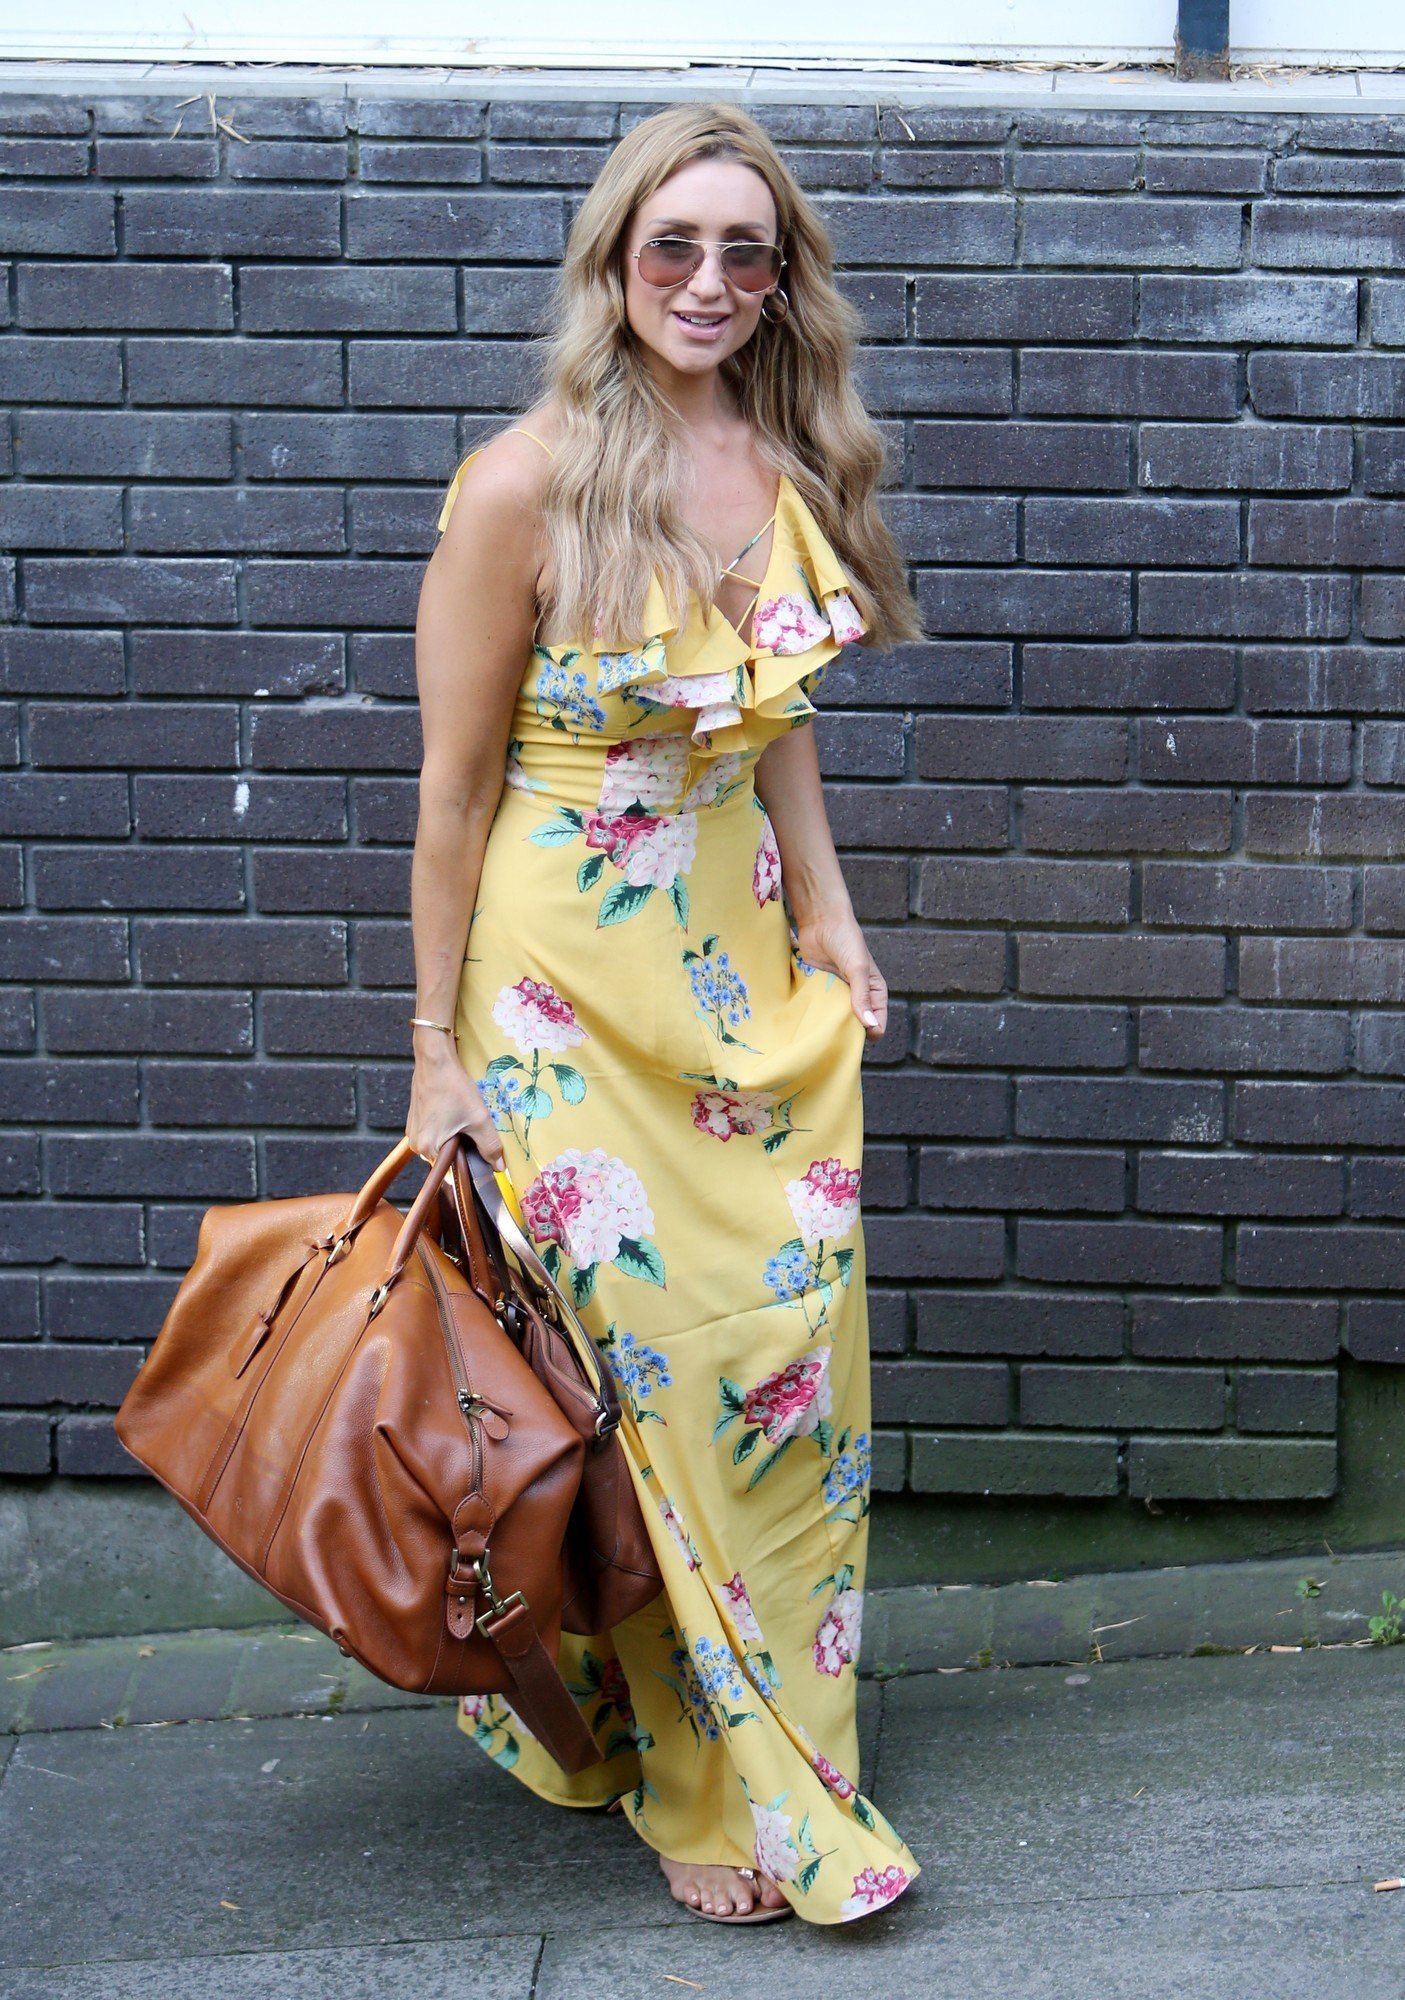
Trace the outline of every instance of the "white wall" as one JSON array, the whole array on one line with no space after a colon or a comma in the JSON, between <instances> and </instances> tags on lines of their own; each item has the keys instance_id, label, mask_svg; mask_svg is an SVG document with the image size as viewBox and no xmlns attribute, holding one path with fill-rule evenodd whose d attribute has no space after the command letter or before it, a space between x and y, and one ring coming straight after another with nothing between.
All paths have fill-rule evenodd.
<instances>
[{"instance_id":1,"label":"white wall","mask_svg":"<svg viewBox=\"0 0 1405 2000\"><path fill-rule=\"evenodd\" d=\"M121 0L49 0L36 17L11 0L0 11L0 58L196 58L396 64L637 64L791 59L820 65L924 59L1164 60L1171 54L1176 0L987 0L980 8L959 0L806 0L804 40L795 40L795 0L711 0L705 9L664 8L650 0L520 0L507 11L478 0L415 0L403 32L385 32L397 12L382 0ZM1332 8L1317 0L1231 0L1232 33L1236 57L1379 64L1405 60L1405 0L1347 0Z\"/></svg>"}]
</instances>

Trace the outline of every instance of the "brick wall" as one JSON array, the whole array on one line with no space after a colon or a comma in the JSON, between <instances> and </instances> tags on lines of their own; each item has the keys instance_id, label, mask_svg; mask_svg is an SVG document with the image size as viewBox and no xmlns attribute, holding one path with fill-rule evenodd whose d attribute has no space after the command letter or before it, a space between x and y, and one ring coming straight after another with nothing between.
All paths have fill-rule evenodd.
<instances>
[{"instance_id":1,"label":"brick wall","mask_svg":"<svg viewBox=\"0 0 1405 2000\"><path fill-rule=\"evenodd\" d=\"M826 214L868 331L862 385L894 448L890 518L910 557L930 642L835 667L819 731L833 820L858 909L895 994L890 1031L866 1064L867 1192L880 1487L922 1492L1292 1499L1335 1489L1336 1355L1405 1360L1405 592L1398 571L1405 544L1405 122L1391 117L885 109L757 107ZM179 72L156 93L0 99L0 583L10 627L0 637L0 1472L129 1470L109 1420L189 1258L207 1204L358 1182L403 1127L412 967L406 910L419 750L410 629L439 496L454 465L523 384L524 346L580 191L640 106L374 95L222 96L219 133Z\"/></svg>"}]
</instances>

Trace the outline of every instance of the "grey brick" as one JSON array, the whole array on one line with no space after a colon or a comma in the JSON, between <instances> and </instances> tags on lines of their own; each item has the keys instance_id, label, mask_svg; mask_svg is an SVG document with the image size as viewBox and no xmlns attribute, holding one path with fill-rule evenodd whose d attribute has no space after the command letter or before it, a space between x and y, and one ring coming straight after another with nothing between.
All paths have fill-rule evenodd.
<instances>
[{"instance_id":1,"label":"grey brick","mask_svg":"<svg viewBox=\"0 0 1405 2000\"><path fill-rule=\"evenodd\" d=\"M1323 574L1298 575L1240 572L1225 574L1146 572L1139 581L1139 632L1152 636L1220 637L1321 639L1345 637L1351 628L1351 579Z\"/></svg>"},{"instance_id":2,"label":"grey brick","mask_svg":"<svg viewBox=\"0 0 1405 2000\"><path fill-rule=\"evenodd\" d=\"M266 190L247 188L130 188L124 196L124 248L129 256L215 258L288 256L336 258L340 253L339 197L334 190Z\"/></svg>"},{"instance_id":3,"label":"grey brick","mask_svg":"<svg viewBox=\"0 0 1405 2000\"><path fill-rule=\"evenodd\" d=\"M1127 739L1126 723L1109 719L1064 720L1009 716L988 717L920 716L916 727L917 770L923 778L1028 780L1049 779L1116 782L1126 771Z\"/></svg>"},{"instance_id":4,"label":"grey brick","mask_svg":"<svg viewBox=\"0 0 1405 2000\"><path fill-rule=\"evenodd\" d=\"M1346 1290L1405 1290L1405 1233L1388 1227L1344 1226L1317 1228L1307 1225L1244 1224L1238 1231L1236 1282L1261 1289L1305 1290L1319 1293Z\"/></svg>"},{"instance_id":5,"label":"grey brick","mask_svg":"<svg viewBox=\"0 0 1405 2000\"><path fill-rule=\"evenodd\" d=\"M1265 417L1388 419L1398 414L1405 385L1405 357L1359 352L1349 354L1257 353L1249 357L1248 380L1253 410Z\"/></svg>"},{"instance_id":6,"label":"grey brick","mask_svg":"<svg viewBox=\"0 0 1405 2000\"><path fill-rule=\"evenodd\" d=\"M1023 795L1023 826L1025 846L1031 850L1058 853L1112 854L1222 852L1230 847L1232 801L1229 793L1119 791L1107 794L1070 789L1029 788Z\"/></svg>"},{"instance_id":7,"label":"grey brick","mask_svg":"<svg viewBox=\"0 0 1405 2000\"><path fill-rule=\"evenodd\" d=\"M1028 643L1023 652L1023 698L1026 709L1157 709L1169 706L1215 710L1233 707L1235 676L1233 649L1211 645L1159 645L1126 642L1110 645L1092 645Z\"/></svg>"},{"instance_id":8,"label":"grey brick","mask_svg":"<svg viewBox=\"0 0 1405 2000\"><path fill-rule=\"evenodd\" d=\"M1244 1439L1133 1439L1128 1454L1128 1493L1131 1498L1267 1501L1329 1496L1337 1490L1337 1459L1335 1442L1297 1440L1267 1441Z\"/></svg>"},{"instance_id":9,"label":"grey brick","mask_svg":"<svg viewBox=\"0 0 1405 2000\"><path fill-rule=\"evenodd\" d=\"M1240 947L1239 990L1242 997L1249 1000L1384 1003L1405 1001L1405 945L1355 939L1246 938Z\"/></svg>"},{"instance_id":10,"label":"grey brick","mask_svg":"<svg viewBox=\"0 0 1405 2000\"><path fill-rule=\"evenodd\" d=\"M1350 271L1387 270L1405 267L1405 219L1393 204L1358 201L1309 201L1275 200L1255 203L1252 221L1251 254L1253 263L1267 267L1334 269Z\"/></svg>"},{"instance_id":11,"label":"grey brick","mask_svg":"<svg viewBox=\"0 0 1405 2000\"><path fill-rule=\"evenodd\" d=\"M1352 435L1348 427L1240 422L1236 423L1144 423L1140 428L1136 479L1145 488L1226 491L1344 491L1352 481Z\"/></svg>"},{"instance_id":12,"label":"grey brick","mask_svg":"<svg viewBox=\"0 0 1405 2000\"><path fill-rule=\"evenodd\" d=\"M1389 859L1405 857L1405 798L1306 794L1277 796L1251 795L1245 800L1244 847L1250 855L1352 859L1363 855Z\"/></svg>"},{"instance_id":13,"label":"grey brick","mask_svg":"<svg viewBox=\"0 0 1405 2000\"><path fill-rule=\"evenodd\" d=\"M927 1281L993 1281L1003 1275L1005 1259L1004 1223L995 1217L932 1217L892 1218L869 1215L864 1222L868 1267L876 1277L892 1277L902 1282Z\"/></svg>"},{"instance_id":14,"label":"grey brick","mask_svg":"<svg viewBox=\"0 0 1405 2000\"><path fill-rule=\"evenodd\" d=\"M1251 712L1293 714L1344 712L1348 714L1405 714L1405 648L1345 646L1315 648L1245 647L1242 667L1244 707Z\"/></svg>"},{"instance_id":15,"label":"grey brick","mask_svg":"<svg viewBox=\"0 0 1405 2000\"><path fill-rule=\"evenodd\" d=\"M1233 355L1133 350L1036 349L1023 357L1020 380L1020 410L1034 416L1052 414L1227 419L1237 416L1239 408L1237 364Z\"/></svg>"},{"instance_id":16,"label":"grey brick","mask_svg":"<svg viewBox=\"0 0 1405 2000\"><path fill-rule=\"evenodd\" d=\"M1115 1495L1118 1489L1117 1447L1115 1438L1026 1436L1017 1435L985 1438L916 1433L911 1437L909 1481L913 1492L1095 1497Z\"/></svg>"},{"instance_id":17,"label":"grey brick","mask_svg":"<svg viewBox=\"0 0 1405 2000\"><path fill-rule=\"evenodd\" d=\"M1225 1385L1223 1370L1190 1367L1043 1363L1024 1363L1019 1372L1020 1421L1069 1429L1083 1428L1108 1430L1149 1429L1190 1430L1219 1428L1224 1419Z\"/></svg>"},{"instance_id":18,"label":"grey brick","mask_svg":"<svg viewBox=\"0 0 1405 2000\"><path fill-rule=\"evenodd\" d=\"M877 1362L872 1369L874 1421L954 1425L1003 1425L1009 1420L1010 1396L1009 1368L999 1363L920 1361Z\"/></svg>"},{"instance_id":19,"label":"grey brick","mask_svg":"<svg viewBox=\"0 0 1405 2000\"><path fill-rule=\"evenodd\" d=\"M914 480L919 487L990 487L1024 489L1122 491L1127 482L1132 433L1129 424L1016 421L919 422L914 423Z\"/></svg>"},{"instance_id":20,"label":"grey brick","mask_svg":"<svg viewBox=\"0 0 1405 2000\"><path fill-rule=\"evenodd\" d=\"M1131 1351L1139 1356L1175 1359L1294 1361L1334 1360L1338 1346L1338 1308L1335 1301L1296 1302L1233 1297L1179 1299L1148 1296L1134 1300Z\"/></svg>"},{"instance_id":21,"label":"grey brick","mask_svg":"<svg viewBox=\"0 0 1405 2000\"><path fill-rule=\"evenodd\" d=\"M1324 1216L1341 1214L1344 1206L1344 1162L1336 1157L1297 1154L1287 1157L1221 1153L1208 1154L1142 1153L1138 1163L1136 1207L1150 1214Z\"/></svg>"},{"instance_id":22,"label":"grey brick","mask_svg":"<svg viewBox=\"0 0 1405 2000\"><path fill-rule=\"evenodd\" d=\"M1405 1141L1405 1087L1370 1083L1245 1082L1235 1085L1234 1128L1236 1137L1251 1144L1393 1145Z\"/></svg>"},{"instance_id":23,"label":"grey brick","mask_svg":"<svg viewBox=\"0 0 1405 2000\"><path fill-rule=\"evenodd\" d=\"M919 1059L946 1067L1029 1069L1116 1069L1124 1066L1128 1057L1130 1020L1127 1010L1118 1008L1043 1006L1003 1001L993 1002L932 1002L920 1007L917 1052Z\"/></svg>"},{"instance_id":24,"label":"grey brick","mask_svg":"<svg viewBox=\"0 0 1405 2000\"><path fill-rule=\"evenodd\" d=\"M1336 1428L1338 1383L1335 1371L1239 1370L1236 1382L1236 1425L1243 1432L1332 1433Z\"/></svg>"},{"instance_id":25,"label":"grey brick","mask_svg":"<svg viewBox=\"0 0 1405 2000\"><path fill-rule=\"evenodd\" d=\"M1347 1206L1351 1214L1371 1218L1405 1219L1405 1161L1388 1155L1357 1155L1350 1163L1350 1192Z\"/></svg>"},{"instance_id":26,"label":"grey brick","mask_svg":"<svg viewBox=\"0 0 1405 2000\"><path fill-rule=\"evenodd\" d=\"M1145 782L1203 782L1209 784L1347 784L1351 775L1351 726L1347 723L1277 722L1157 716L1137 723L1138 763Z\"/></svg>"},{"instance_id":27,"label":"grey brick","mask_svg":"<svg viewBox=\"0 0 1405 2000\"><path fill-rule=\"evenodd\" d=\"M1124 863L1085 863L1040 862L1013 857L990 860L967 860L944 857L920 863L915 914L941 921L1067 924L1121 924L1127 920L1130 904L1130 867Z\"/></svg>"},{"instance_id":28,"label":"grey brick","mask_svg":"<svg viewBox=\"0 0 1405 2000\"><path fill-rule=\"evenodd\" d=\"M1130 631L1130 578L1124 571L1106 570L1081 572L1053 569L966 569L954 567L918 572L916 596L926 630L933 633L989 635L993 633L1109 637Z\"/></svg>"},{"instance_id":29,"label":"grey brick","mask_svg":"<svg viewBox=\"0 0 1405 2000\"><path fill-rule=\"evenodd\" d=\"M1392 1364L1405 1363L1405 1304L1394 1300L1358 1299L1349 1300L1346 1310L1345 1350L1359 1361Z\"/></svg>"},{"instance_id":30,"label":"grey brick","mask_svg":"<svg viewBox=\"0 0 1405 2000\"><path fill-rule=\"evenodd\" d=\"M1234 563L1240 556L1239 506L1235 501L1042 498L1035 496L1026 501L1025 558L1032 563L1101 565L1184 564L1195 567Z\"/></svg>"},{"instance_id":31,"label":"grey brick","mask_svg":"<svg viewBox=\"0 0 1405 2000\"><path fill-rule=\"evenodd\" d=\"M923 1148L920 1156L918 1200L928 1208L1120 1212L1125 1203L1125 1168L1121 1152L1099 1152L1068 1148L996 1147Z\"/></svg>"},{"instance_id":32,"label":"grey brick","mask_svg":"<svg viewBox=\"0 0 1405 2000\"><path fill-rule=\"evenodd\" d=\"M1130 275L1071 276L1024 272L1004 274L918 276L914 289L914 331L918 340L999 340L1025 343L1066 340L1113 340L1130 338L1133 325L1133 281Z\"/></svg>"},{"instance_id":33,"label":"grey brick","mask_svg":"<svg viewBox=\"0 0 1405 2000\"><path fill-rule=\"evenodd\" d=\"M1022 1217L1017 1223L1016 1269L1019 1276L1049 1283L1212 1288L1221 1282L1222 1232L1218 1226L1127 1221L1046 1221Z\"/></svg>"},{"instance_id":34,"label":"grey brick","mask_svg":"<svg viewBox=\"0 0 1405 2000\"><path fill-rule=\"evenodd\" d=\"M1054 1139L1166 1141L1203 1145L1215 1144L1225 1136L1223 1086L1218 1083L1185 1083L1129 1076L1103 1079L1060 1077L1021 1078L1017 1085L1015 1129L1021 1136Z\"/></svg>"},{"instance_id":35,"label":"grey brick","mask_svg":"<svg viewBox=\"0 0 1405 2000\"><path fill-rule=\"evenodd\" d=\"M1148 861L1142 871L1142 920L1149 925L1226 930L1272 930L1341 931L1352 925L1353 877L1352 870L1288 865L1181 863Z\"/></svg>"},{"instance_id":36,"label":"grey brick","mask_svg":"<svg viewBox=\"0 0 1405 2000\"><path fill-rule=\"evenodd\" d=\"M1201 998L1218 1000L1225 991L1225 945L1220 938L1196 937L1021 935L1018 942L1019 991L1045 997Z\"/></svg>"},{"instance_id":37,"label":"grey brick","mask_svg":"<svg viewBox=\"0 0 1405 2000\"><path fill-rule=\"evenodd\" d=\"M1223 277L1177 276L1148 273L1141 281L1139 330L1143 339L1210 342L1260 346L1302 342L1315 345L1350 346L1355 342L1357 327L1357 287L1354 278L1278 278L1259 273Z\"/></svg>"},{"instance_id":38,"label":"grey brick","mask_svg":"<svg viewBox=\"0 0 1405 2000\"><path fill-rule=\"evenodd\" d=\"M1216 1008L1147 1007L1140 1008L1138 1062L1143 1070L1246 1073L1278 1071L1329 1074L1344 1072L1349 1063L1350 1019L1345 1013L1310 1012L1298 1009L1275 1011L1224 1006Z\"/></svg>"},{"instance_id":39,"label":"grey brick","mask_svg":"<svg viewBox=\"0 0 1405 2000\"><path fill-rule=\"evenodd\" d=\"M861 198L821 196L816 203L825 226L831 233L839 260L847 264L898 265L904 267L937 261L947 265L1007 265L1015 261L1016 203L999 195L981 198L871 195Z\"/></svg>"},{"instance_id":40,"label":"grey brick","mask_svg":"<svg viewBox=\"0 0 1405 2000\"><path fill-rule=\"evenodd\" d=\"M1067 1295L1007 1290L965 1293L944 1288L936 1292L919 1292L916 1297L917 1346L920 1352L1018 1355L1115 1356L1122 1354L1124 1309L1120 1299L1100 1294Z\"/></svg>"},{"instance_id":41,"label":"grey brick","mask_svg":"<svg viewBox=\"0 0 1405 2000\"><path fill-rule=\"evenodd\" d=\"M1240 258L1239 208L1231 203L1168 199L1115 201L1093 197L1030 199L1025 208L1023 259L1027 265L1078 265L1228 269L1237 266Z\"/></svg>"}]
</instances>

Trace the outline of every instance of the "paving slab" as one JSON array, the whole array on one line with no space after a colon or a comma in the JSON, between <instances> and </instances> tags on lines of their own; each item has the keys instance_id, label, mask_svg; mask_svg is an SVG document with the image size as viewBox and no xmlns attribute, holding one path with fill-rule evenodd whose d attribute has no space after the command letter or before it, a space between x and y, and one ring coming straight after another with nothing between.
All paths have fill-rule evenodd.
<instances>
[{"instance_id":1,"label":"paving slab","mask_svg":"<svg viewBox=\"0 0 1405 2000\"><path fill-rule=\"evenodd\" d=\"M253 1956L229 1954L213 1958L140 1960L13 1975L5 1990L6 2000L153 2000L154 1995L179 1996L179 2000L384 2000L389 1993L397 2000L529 2000L542 1942L534 1937L513 1937L486 1953L453 1952L441 1943L270 1953Z\"/></svg>"},{"instance_id":2,"label":"paving slab","mask_svg":"<svg viewBox=\"0 0 1405 2000\"><path fill-rule=\"evenodd\" d=\"M918 1677L888 1684L877 1789L882 1807L941 1886L944 1904L1059 1901L1089 1895L1187 1894L1218 1890L1353 1884L1405 1874L1405 1822L1400 1811L1405 1755L1399 1724L1405 1689L1405 1646L1116 1662L1075 1670L1050 1668Z\"/></svg>"}]
</instances>

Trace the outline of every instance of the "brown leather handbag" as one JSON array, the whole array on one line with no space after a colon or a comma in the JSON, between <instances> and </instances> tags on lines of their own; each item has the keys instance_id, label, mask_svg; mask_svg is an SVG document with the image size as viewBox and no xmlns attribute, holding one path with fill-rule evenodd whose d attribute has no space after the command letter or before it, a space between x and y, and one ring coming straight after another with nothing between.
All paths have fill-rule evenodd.
<instances>
[{"instance_id":1,"label":"brown leather handbag","mask_svg":"<svg viewBox=\"0 0 1405 2000\"><path fill-rule=\"evenodd\" d=\"M389 1685L436 1694L500 1693L567 1773L601 1760L601 1752L555 1664L564 1613L574 1613L569 1629L603 1630L658 1594L662 1584L618 1436L619 1404L607 1363L509 1215L490 1169L464 1133L445 1142L404 1216L384 1194L415 1154L402 1138L357 1192L215 1206L202 1217L195 1259L114 1419L118 1438L239 1566Z\"/></svg>"}]
</instances>

